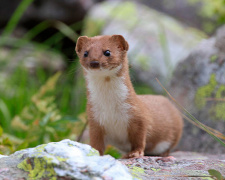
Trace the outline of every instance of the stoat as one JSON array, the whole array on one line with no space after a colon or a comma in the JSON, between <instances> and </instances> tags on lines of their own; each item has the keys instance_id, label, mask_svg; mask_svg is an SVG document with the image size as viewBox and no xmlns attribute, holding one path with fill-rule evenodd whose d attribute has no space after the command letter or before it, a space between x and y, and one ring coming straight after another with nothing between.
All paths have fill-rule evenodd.
<instances>
[{"instance_id":1,"label":"stoat","mask_svg":"<svg viewBox=\"0 0 225 180\"><path fill-rule=\"evenodd\" d=\"M78 38L75 50L79 57L86 81L87 91L87 114L89 122L90 145L96 149L103 155L106 145L109 144L113 145L121 151L125 153L124 158L131 158L146 155L158 155L163 156L168 155L170 151L178 142L182 134L183 124L182 118L179 112L171 102L165 97L157 95L136 95L130 79L129 73L127 53L129 45L122 35L105 35L92 37L82 36Z\"/></svg>"}]
</instances>

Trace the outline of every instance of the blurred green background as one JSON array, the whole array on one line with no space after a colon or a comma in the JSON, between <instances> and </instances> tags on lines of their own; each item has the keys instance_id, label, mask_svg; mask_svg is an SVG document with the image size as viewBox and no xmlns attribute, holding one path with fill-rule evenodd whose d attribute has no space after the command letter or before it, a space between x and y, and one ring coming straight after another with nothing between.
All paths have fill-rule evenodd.
<instances>
[{"instance_id":1,"label":"blurred green background","mask_svg":"<svg viewBox=\"0 0 225 180\"><path fill-rule=\"evenodd\" d=\"M90 20L87 16L91 10L100 3L106 3L106 1L100 0L73 0L69 1L61 0L32 0L10 1L4 0L0 2L0 154L9 154L20 149L34 146L52 141L58 141L67 138L88 143L88 138L85 132L87 123L85 111L86 99L85 85L81 69L76 55L74 49L77 38L81 35L96 35L101 34L101 22L90 25ZM225 0L186 0L179 4L179 1L143 1L136 2L165 13L165 14L183 22L186 26L197 29L205 34L210 35L214 33L217 27L225 23ZM133 82L136 90L138 94L155 93L155 90L148 85L135 80ZM135 75L131 69L131 76L135 79ZM132 7L130 5L126 10L130 12ZM182 10L185 6L187 11ZM113 153L117 154L111 147ZM161 41L165 41L162 36Z\"/></svg>"}]
</instances>

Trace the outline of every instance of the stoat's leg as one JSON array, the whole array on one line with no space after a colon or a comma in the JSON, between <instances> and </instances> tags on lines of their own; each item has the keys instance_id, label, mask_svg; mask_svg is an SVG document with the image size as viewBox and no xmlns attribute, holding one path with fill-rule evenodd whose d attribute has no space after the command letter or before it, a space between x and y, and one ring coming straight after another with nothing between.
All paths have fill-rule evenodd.
<instances>
[{"instance_id":1,"label":"stoat's leg","mask_svg":"<svg viewBox=\"0 0 225 180\"><path fill-rule=\"evenodd\" d=\"M144 155L144 151L146 142L146 127L143 121L132 120L132 122L130 122L131 126L128 127L128 134L129 140L131 144L131 152L130 152L122 157L124 158L132 158L139 157Z\"/></svg>"},{"instance_id":2,"label":"stoat's leg","mask_svg":"<svg viewBox=\"0 0 225 180\"><path fill-rule=\"evenodd\" d=\"M103 155L104 153L105 148L104 139L104 130L102 126L97 122L93 120L89 120L89 127L90 141L90 145L94 148L99 151L100 155Z\"/></svg>"},{"instance_id":3,"label":"stoat's leg","mask_svg":"<svg viewBox=\"0 0 225 180\"><path fill-rule=\"evenodd\" d=\"M168 149L168 150L160 154L159 156L164 157L168 157L170 153L170 149Z\"/></svg>"}]
</instances>

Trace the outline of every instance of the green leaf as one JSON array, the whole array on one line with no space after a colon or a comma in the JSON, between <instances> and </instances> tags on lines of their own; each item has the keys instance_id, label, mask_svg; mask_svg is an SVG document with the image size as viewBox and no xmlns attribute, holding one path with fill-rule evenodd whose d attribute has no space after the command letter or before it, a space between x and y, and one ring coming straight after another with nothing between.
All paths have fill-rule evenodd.
<instances>
[{"instance_id":1,"label":"green leaf","mask_svg":"<svg viewBox=\"0 0 225 180\"><path fill-rule=\"evenodd\" d=\"M0 127L0 138L2 136L3 132L3 130L1 126Z\"/></svg>"},{"instance_id":2,"label":"green leaf","mask_svg":"<svg viewBox=\"0 0 225 180\"><path fill-rule=\"evenodd\" d=\"M209 174L217 178L217 180L224 180L225 179L220 172L214 169L210 169L209 171L208 169Z\"/></svg>"},{"instance_id":3,"label":"green leaf","mask_svg":"<svg viewBox=\"0 0 225 180\"><path fill-rule=\"evenodd\" d=\"M29 144L28 142L24 141L23 143L19 145L16 149L16 151L27 148Z\"/></svg>"},{"instance_id":4,"label":"green leaf","mask_svg":"<svg viewBox=\"0 0 225 180\"><path fill-rule=\"evenodd\" d=\"M74 42L76 42L76 41L78 37L78 36L73 30L71 27L65 24L60 21L52 21L54 27L57 29L63 34Z\"/></svg>"},{"instance_id":5,"label":"green leaf","mask_svg":"<svg viewBox=\"0 0 225 180\"><path fill-rule=\"evenodd\" d=\"M52 112L49 113L45 115L40 123L41 126L45 126L48 122L52 114Z\"/></svg>"},{"instance_id":6,"label":"green leaf","mask_svg":"<svg viewBox=\"0 0 225 180\"><path fill-rule=\"evenodd\" d=\"M106 154L110 155L115 158L118 159L122 157L121 153L114 147L110 145L108 146L107 147L104 153L105 154Z\"/></svg>"},{"instance_id":7,"label":"green leaf","mask_svg":"<svg viewBox=\"0 0 225 180\"><path fill-rule=\"evenodd\" d=\"M9 108L8 108L6 103L2 100L0 98L0 114L2 114L3 120L1 120L1 124L4 128L8 126L10 119L11 121L11 116L9 110Z\"/></svg>"},{"instance_id":8,"label":"green leaf","mask_svg":"<svg viewBox=\"0 0 225 180\"><path fill-rule=\"evenodd\" d=\"M13 14L4 30L2 34L2 36L6 36L11 34L15 28L21 17L27 8L33 1L34 0L23 0L19 5Z\"/></svg>"},{"instance_id":9,"label":"green leaf","mask_svg":"<svg viewBox=\"0 0 225 180\"><path fill-rule=\"evenodd\" d=\"M7 138L3 139L3 140L2 144L7 146L11 146L9 147L13 146L12 142L8 139L10 138Z\"/></svg>"}]
</instances>

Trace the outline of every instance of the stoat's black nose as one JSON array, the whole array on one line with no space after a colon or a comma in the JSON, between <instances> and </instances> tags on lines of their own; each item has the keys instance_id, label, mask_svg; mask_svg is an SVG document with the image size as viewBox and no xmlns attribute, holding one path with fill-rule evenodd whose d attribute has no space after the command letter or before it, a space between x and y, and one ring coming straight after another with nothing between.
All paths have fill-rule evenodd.
<instances>
[{"instance_id":1,"label":"stoat's black nose","mask_svg":"<svg viewBox=\"0 0 225 180\"><path fill-rule=\"evenodd\" d=\"M93 68L99 68L100 66L99 62L97 61L91 61L90 63L90 67Z\"/></svg>"}]
</instances>

